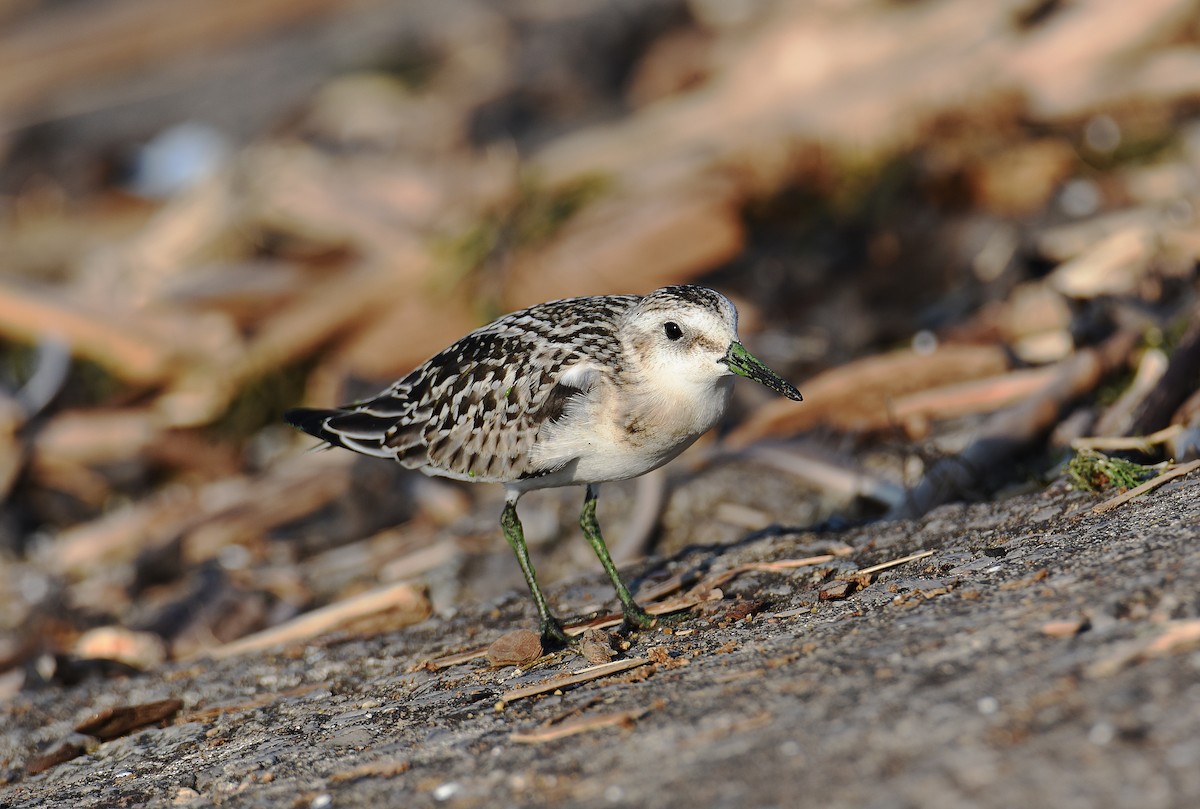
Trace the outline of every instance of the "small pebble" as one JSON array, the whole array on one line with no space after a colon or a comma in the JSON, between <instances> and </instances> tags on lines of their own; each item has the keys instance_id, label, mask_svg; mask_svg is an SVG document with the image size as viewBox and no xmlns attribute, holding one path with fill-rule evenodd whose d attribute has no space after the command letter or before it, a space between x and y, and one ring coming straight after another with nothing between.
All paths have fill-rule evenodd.
<instances>
[{"instance_id":1,"label":"small pebble","mask_svg":"<svg viewBox=\"0 0 1200 809\"><path fill-rule=\"evenodd\" d=\"M460 792L462 788L460 784L453 782L448 782L440 785L433 790L432 796L438 801L444 801L450 799Z\"/></svg>"},{"instance_id":2,"label":"small pebble","mask_svg":"<svg viewBox=\"0 0 1200 809\"><path fill-rule=\"evenodd\" d=\"M200 797L200 793L194 789L187 787L180 787L177 791L172 801L173 805L180 805L188 803Z\"/></svg>"}]
</instances>

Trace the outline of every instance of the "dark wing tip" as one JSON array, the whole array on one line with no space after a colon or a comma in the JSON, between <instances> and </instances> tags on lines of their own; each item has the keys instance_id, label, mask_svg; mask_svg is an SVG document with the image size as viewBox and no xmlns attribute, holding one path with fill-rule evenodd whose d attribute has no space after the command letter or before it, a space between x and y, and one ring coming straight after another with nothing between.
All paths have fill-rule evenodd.
<instances>
[{"instance_id":1,"label":"dark wing tip","mask_svg":"<svg viewBox=\"0 0 1200 809\"><path fill-rule=\"evenodd\" d=\"M328 431L326 427L326 420L343 412L335 409L295 408L286 411L283 415L284 420L290 425L318 438L328 440Z\"/></svg>"}]
</instances>

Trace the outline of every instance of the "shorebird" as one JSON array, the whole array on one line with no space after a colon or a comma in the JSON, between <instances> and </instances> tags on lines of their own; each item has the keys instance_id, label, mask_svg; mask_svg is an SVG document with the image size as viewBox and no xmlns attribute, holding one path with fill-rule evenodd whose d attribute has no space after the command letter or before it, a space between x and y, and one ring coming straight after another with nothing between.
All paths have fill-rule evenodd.
<instances>
[{"instance_id":1,"label":"shorebird","mask_svg":"<svg viewBox=\"0 0 1200 809\"><path fill-rule=\"evenodd\" d=\"M570 642L539 587L516 510L518 499L529 490L583 484L586 488L580 522L584 535L603 565L621 603L626 625L650 629L655 620L638 606L613 563L594 513L600 483L635 478L672 460L718 422L727 407L734 374L755 380L783 396L800 402L800 392L747 351L737 337L737 309L724 295L698 285L667 286L644 296L624 295L595 296L552 301L509 314L461 338L376 396L335 409L293 409L284 414L287 422L331 445L394 461L425 473L464 481L502 483L507 491L500 526L514 551L537 609L542 642L549 648Z\"/></svg>"}]
</instances>

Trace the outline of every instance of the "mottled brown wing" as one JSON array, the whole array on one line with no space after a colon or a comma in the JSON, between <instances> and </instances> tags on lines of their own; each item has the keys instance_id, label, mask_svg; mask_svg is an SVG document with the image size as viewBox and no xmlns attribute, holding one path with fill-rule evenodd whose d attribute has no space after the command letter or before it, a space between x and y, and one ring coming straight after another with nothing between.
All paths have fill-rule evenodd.
<instances>
[{"instance_id":1,"label":"mottled brown wing","mask_svg":"<svg viewBox=\"0 0 1200 809\"><path fill-rule=\"evenodd\" d=\"M603 296L546 303L505 317L462 338L374 398L333 411L290 411L288 421L329 443L374 456L394 458L405 466L465 480L504 482L550 473L552 468L536 468L530 454L542 426L560 416L571 398L585 393L596 374L569 373L567 385L563 374L581 364L613 373L619 372L622 351L615 330L621 314L638 299L632 296Z\"/></svg>"}]
</instances>

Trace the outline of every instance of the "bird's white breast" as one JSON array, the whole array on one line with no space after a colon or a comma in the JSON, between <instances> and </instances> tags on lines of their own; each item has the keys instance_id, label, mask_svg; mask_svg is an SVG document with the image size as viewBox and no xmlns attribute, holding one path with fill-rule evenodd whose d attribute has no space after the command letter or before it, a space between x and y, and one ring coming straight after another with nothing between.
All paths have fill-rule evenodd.
<instances>
[{"instance_id":1,"label":"bird's white breast","mask_svg":"<svg viewBox=\"0 0 1200 809\"><path fill-rule=\"evenodd\" d=\"M533 450L534 463L563 468L561 472L531 482L530 488L628 479L644 474L670 461L716 424L725 411L733 381L726 377L698 384L616 386L612 384L598 385L570 405L561 420L543 427Z\"/></svg>"}]
</instances>

